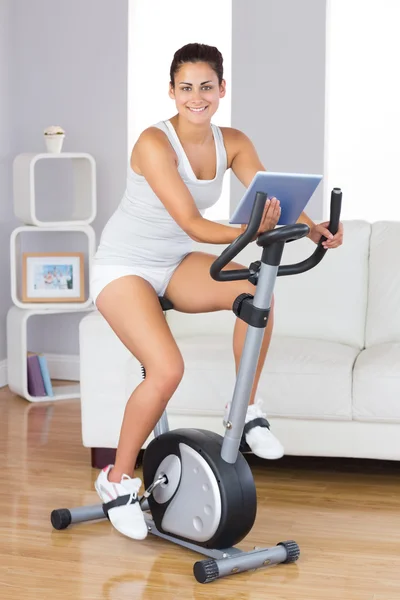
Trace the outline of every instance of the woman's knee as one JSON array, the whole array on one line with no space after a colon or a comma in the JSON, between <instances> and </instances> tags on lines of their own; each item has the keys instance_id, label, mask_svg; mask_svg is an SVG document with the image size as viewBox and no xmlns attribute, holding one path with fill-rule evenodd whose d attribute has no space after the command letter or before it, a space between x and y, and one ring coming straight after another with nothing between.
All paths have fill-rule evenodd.
<instances>
[{"instance_id":1,"label":"woman's knee","mask_svg":"<svg viewBox=\"0 0 400 600\"><path fill-rule=\"evenodd\" d=\"M166 356L158 362L154 363L146 368L146 378L157 390L160 396L167 402L179 385L184 375L184 364L182 356L179 352L173 356Z\"/></svg>"}]
</instances>

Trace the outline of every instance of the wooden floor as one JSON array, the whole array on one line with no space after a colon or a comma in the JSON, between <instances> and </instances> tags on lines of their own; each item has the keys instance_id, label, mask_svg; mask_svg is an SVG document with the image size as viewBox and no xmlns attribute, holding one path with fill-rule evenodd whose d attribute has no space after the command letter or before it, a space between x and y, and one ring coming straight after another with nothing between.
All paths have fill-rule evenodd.
<instances>
[{"instance_id":1,"label":"wooden floor","mask_svg":"<svg viewBox=\"0 0 400 600\"><path fill-rule=\"evenodd\" d=\"M31 404L2 388L0 395L0 599L5 600L79 600L200 599L204 598L248 600L269 598L275 600L400 600L400 464L303 459L284 459L276 463L252 461L258 492L259 505L256 526L241 546L247 550L256 546L273 545L282 540L295 539L301 547L301 557L296 564L279 566L225 578L208 585L197 584L192 574L192 566L199 556L151 536L143 542L132 541L116 532L107 520L73 526L61 533L52 529L49 518L52 509L98 503L93 487L96 471L91 468L89 450L81 446L79 401L67 401L50 404Z\"/></svg>"}]
</instances>

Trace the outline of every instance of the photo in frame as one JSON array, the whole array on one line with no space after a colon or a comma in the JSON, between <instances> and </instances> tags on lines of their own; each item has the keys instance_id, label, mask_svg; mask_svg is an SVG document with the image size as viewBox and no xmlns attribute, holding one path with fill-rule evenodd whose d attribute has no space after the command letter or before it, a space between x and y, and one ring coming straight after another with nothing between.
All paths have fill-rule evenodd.
<instances>
[{"instance_id":1,"label":"photo in frame","mask_svg":"<svg viewBox=\"0 0 400 600\"><path fill-rule=\"evenodd\" d=\"M79 252L57 252L53 253L22 253L22 302L43 302L47 303L60 302L85 302L84 277L84 254Z\"/></svg>"}]
</instances>

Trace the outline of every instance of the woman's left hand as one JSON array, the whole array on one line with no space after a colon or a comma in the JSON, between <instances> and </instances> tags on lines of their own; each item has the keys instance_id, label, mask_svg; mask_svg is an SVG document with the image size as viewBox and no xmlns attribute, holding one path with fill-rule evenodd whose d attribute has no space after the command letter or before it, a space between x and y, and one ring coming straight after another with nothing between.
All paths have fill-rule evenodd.
<instances>
[{"instance_id":1,"label":"woman's left hand","mask_svg":"<svg viewBox=\"0 0 400 600\"><path fill-rule=\"evenodd\" d=\"M337 233L333 236L327 228L330 222L325 222L323 223L314 225L311 229L308 237L317 244L320 240L322 236L326 237L327 239L323 241L322 246L326 249L336 248L343 243L343 227L342 223L339 223L339 227Z\"/></svg>"}]
</instances>

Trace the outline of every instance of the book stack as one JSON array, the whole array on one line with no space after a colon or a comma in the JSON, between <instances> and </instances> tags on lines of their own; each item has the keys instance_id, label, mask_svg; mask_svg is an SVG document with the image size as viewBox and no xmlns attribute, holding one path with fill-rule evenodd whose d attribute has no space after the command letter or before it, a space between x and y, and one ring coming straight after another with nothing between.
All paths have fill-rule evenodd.
<instances>
[{"instance_id":1,"label":"book stack","mask_svg":"<svg viewBox=\"0 0 400 600\"><path fill-rule=\"evenodd\" d=\"M32 353L28 353L27 362L27 373L28 391L31 396L40 397L48 396L51 397L54 395L46 358L44 355Z\"/></svg>"}]
</instances>

